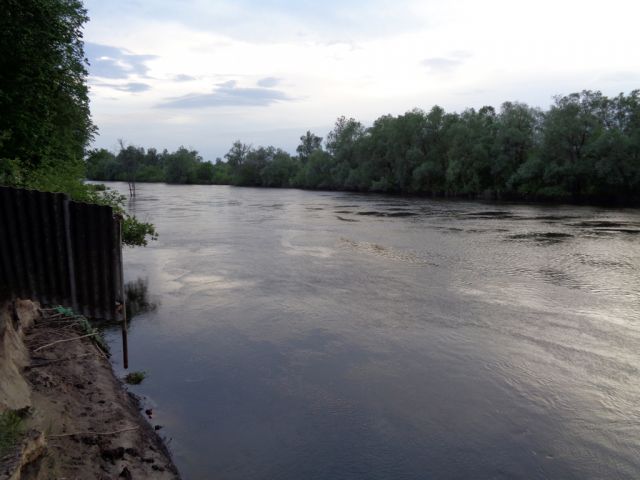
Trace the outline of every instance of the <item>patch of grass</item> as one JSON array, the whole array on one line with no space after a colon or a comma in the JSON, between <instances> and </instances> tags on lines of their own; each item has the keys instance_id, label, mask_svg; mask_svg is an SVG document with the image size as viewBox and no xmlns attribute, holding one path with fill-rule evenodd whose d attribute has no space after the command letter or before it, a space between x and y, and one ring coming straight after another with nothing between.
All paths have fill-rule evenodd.
<instances>
[{"instance_id":1,"label":"patch of grass","mask_svg":"<svg viewBox=\"0 0 640 480\"><path fill-rule=\"evenodd\" d=\"M23 432L24 428L24 421L18 412L9 410L0 414L0 458L6 453L17 443Z\"/></svg>"},{"instance_id":2,"label":"patch of grass","mask_svg":"<svg viewBox=\"0 0 640 480\"><path fill-rule=\"evenodd\" d=\"M124 379L126 383L133 385L137 385L141 383L146 377L147 373L143 371L135 371L127 374Z\"/></svg>"},{"instance_id":3,"label":"patch of grass","mask_svg":"<svg viewBox=\"0 0 640 480\"><path fill-rule=\"evenodd\" d=\"M110 356L110 349L101 332L96 328L94 328L90 321L85 317L81 315L77 315L71 308L60 306L55 307L57 313L62 315L70 319L75 319L75 322L79 330L85 335L92 334L96 334L90 339L108 356Z\"/></svg>"},{"instance_id":4,"label":"patch of grass","mask_svg":"<svg viewBox=\"0 0 640 480\"><path fill-rule=\"evenodd\" d=\"M94 328L89 321L83 316L78 316L77 320L79 327L84 334L88 334L97 333L91 340L108 356L110 356L110 349L103 336L98 329Z\"/></svg>"}]
</instances>

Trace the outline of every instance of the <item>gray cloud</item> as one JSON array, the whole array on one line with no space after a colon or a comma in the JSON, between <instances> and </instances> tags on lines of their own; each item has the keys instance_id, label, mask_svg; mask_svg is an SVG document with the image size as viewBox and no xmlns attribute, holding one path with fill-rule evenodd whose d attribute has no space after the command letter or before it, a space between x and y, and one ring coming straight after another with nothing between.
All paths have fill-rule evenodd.
<instances>
[{"instance_id":1,"label":"gray cloud","mask_svg":"<svg viewBox=\"0 0 640 480\"><path fill-rule=\"evenodd\" d=\"M426 66L430 71L444 73L453 71L463 64L466 59L470 58L472 54L466 51L458 50L445 57L436 57L428 58L422 61L422 65Z\"/></svg>"},{"instance_id":2,"label":"gray cloud","mask_svg":"<svg viewBox=\"0 0 640 480\"><path fill-rule=\"evenodd\" d=\"M97 77L113 79L126 79L133 75L146 76L149 69L145 63L158 57L154 55L142 55L130 54L126 50L111 46L85 42L85 53L90 64L89 71L92 76Z\"/></svg>"},{"instance_id":3,"label":"gray cloud","mask_svg":"<svg viewBox=\"0 0 640 480\"><path fill-rule=\"evenodd\" d=\"M179 74L175 76L174 76L173 80L179 82L183 82L195 80L196 78L192 76L184 74Z\"/></svg>"},{"instance_id":4,"label":"gray cloud","mask_svg":"<svg viewBox=\"0 0 640 480\"><path fill-rule=\"evenodd\" d=\"M388 0L326 0L322 2L277 0L227 0L221 1L183 0L179 2L166 0L151 2L124 0L87 0L88 7L94 19L108 18L115 22L122 18L146 21L150 19L180 23L192 29L212 31L232 38L260 42L285 41L302 36L315 41L333 38L343 41L369 39L399 33L424 29L426 21L422 16L407 15L407 7L397 5L391 9Z\"/></svg>"},{"instance_id":5,"label":"gray cloud","mask_svg":"<svg viewBox=\"0 0 640 480\"><path fill-rule=\"evenodd\" d=\"M618 72L614 72L600 77L601 80L608 82L640 82L640 73L636 72L628 71L620 71Z\"/></svg>"},{"instance_id":6,"label":"gray cloud","mask_svg":"<svg viewBox=\"0 0 640 480\"><path fill-rule=\"evenodd\" d=\"M237 83L237 81L235 80L227 80L229 81L222 82L216 85L220 89L233 89L236 87Z\"/></svg>"},{"instance_id":7,"label":"gray cloud","mask_svg":"<svg viewBox=\"0 0 640 480\"><path fill-rule=\"evenodd\" d=\"M464 50L457 50L452 52L451 51L451 56L456 58L461 59L471 58L473 55L472 53Z\"/></svg>"},{"instance_id":8,"label":"gray cloud","mask_svg":"<svg viewBox=\"0 0 640 480\"><path fill-rule=\"evenodd\" d=\"M270 88L275 86L280 83L280 79L276 77L266 77L259 80L258 79L257 85L260 87Z\"/></svg>"},{"instance_id":9,"label":"gray cloud","mask_svg":"<svg viewBox=\"0 0 640 480\"><path fill-rule=\"evenodd\" d=\"M267 106L273 103L294 100L282 91L269 88L239 88L236 81L232 80L217 85L212 93L204 94L191 94L179 97L169 99L156 106L162 108L198 108L228 106Z\"/></svg>"},{"instance_id":10,"label":"gray cloud","mask_svg":"<svg viewBox=\"0 0 640 480\"><path fill-rule=\"evenodd\" d=\"M453 70L459 66L462 62L461 60L442 57L436 57L423 60L422 64L428 68L433 71L440 71L440 72Z\"/></svg>"},{"instance_id":11,"label":"gray cloud","mask_svg":"<svg viewBox=\"0 0 640 480\"><path fill-rule=\"evenodd\" d=\"M147 91L151 89L151 86L147 84L138 82L130 82L124 84L102 83L93 83L94 86L106 87L121 91L133 93L137 93Z\"/></svg>"},{"instance_id":12,"label":"gray cloud","mask_svg":"<svg viewBox=\"0 0 640 480\"><path fill-rule=\"evenodd\" d=\"M115 88L119 89L118 90L130 92L134 93L146 91L150 90L151 86L144 83L131 82L121 86Z\"/></svg>"}]
</instances>

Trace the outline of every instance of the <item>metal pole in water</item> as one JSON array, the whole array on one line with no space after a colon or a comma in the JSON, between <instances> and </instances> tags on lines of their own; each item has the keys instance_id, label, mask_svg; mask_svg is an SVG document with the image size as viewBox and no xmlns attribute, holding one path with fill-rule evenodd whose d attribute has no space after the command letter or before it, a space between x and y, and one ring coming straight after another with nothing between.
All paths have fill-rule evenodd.
<instances>
[{"instance_id":1,"label":"metal pole in water","mask_svg":"<svg viewBox=\"0 0 640 480\"><path fill-rule=\"evenodd\" d=\"M123 359L123 367L128 370L128 349L127 326L126 301L125 297L123 275L122 242L122 215L115 215L116 225L115 231L116 235L115 244L116 251L114 257L114 269L116 273L116 280L117 290L120 297L118 308L121 314L122 337Z\"/></svg>"},{"instance_id":2,"label":"metal pole in water","mask_svg":"<svg viewBox=\"0 0 640 480\"><path fill-rule=\"evenodd\" d=\"M123 363L124 369L128 369L128 349L127 326L126 305L123 301L122 307L123 311L122 330L123 354Z\"/></svg>"}]
</instances>

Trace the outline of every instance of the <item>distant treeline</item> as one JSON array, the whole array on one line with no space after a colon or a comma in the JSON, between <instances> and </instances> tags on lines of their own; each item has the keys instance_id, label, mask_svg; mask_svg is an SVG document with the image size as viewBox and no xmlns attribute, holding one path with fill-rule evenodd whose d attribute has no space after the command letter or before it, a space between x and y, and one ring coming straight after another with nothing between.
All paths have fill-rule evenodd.
<instances>
[{"instance_id":1,"label":"distant treeline","mask_svg":"<svg viewBox=\"0 0 640 480\"><path fill-rule=\"evenodd\" d=\"M547 112L518 102L505 102L497 113L493 107L472 108L459 113L448 113L436 105L428 112L416 109L399 116L384 115L367 128L352 118L340 117L325 140L309 132L302 136L295 156L275 147L254 147L236 141L225 156L226 162L218 158L215 163L203 161L196 151L181 148L173 153L122 145L117 155L103 149L90 152L87 163L87 177L93 180L135 180L143 182L188 183L340 190L447 196L572 201L604 201L630 204L640 202L640 89L609 99L599 92L587 91L558 97Z\"/></svg>"}]
</instances>

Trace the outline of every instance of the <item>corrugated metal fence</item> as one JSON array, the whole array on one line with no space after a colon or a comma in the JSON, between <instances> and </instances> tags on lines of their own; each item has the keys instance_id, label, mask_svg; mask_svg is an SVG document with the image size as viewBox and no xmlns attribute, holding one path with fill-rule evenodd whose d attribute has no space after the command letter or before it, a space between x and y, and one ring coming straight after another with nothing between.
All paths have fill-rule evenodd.
<instances>
[{"instance_id":1,"label":"corrugated metal fence","mask_svg":"<svg viewBox=\"0 0 640 480\"><path fill-rule=\"evenodd\" d=\"M115 216L111 207L88 204L71 201L67 195L4 187L0 187L0 300L19 297L37 300L46 305L58 304L72 307L77 312L87 317L114 320L122 319L116 304L123 304L123 286L120 220Z\"/></svg>"}]
</instances>

